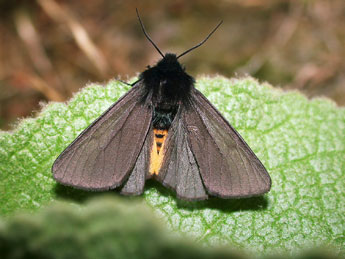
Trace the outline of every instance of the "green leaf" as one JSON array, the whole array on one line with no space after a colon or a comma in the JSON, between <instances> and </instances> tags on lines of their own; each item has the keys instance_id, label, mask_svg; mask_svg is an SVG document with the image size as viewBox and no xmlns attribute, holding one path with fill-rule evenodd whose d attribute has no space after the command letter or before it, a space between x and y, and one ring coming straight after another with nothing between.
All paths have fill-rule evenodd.
<instances>
[{"instance_id":1,"label":"green leaf","mask_svg":"<svg viewBox=\"0 0 345 259\"><path fill-rule=\"evenodd\" d=\"M271 192L262 197L234 200L211 199L203 202L185 202L175 199L175 195L157 183L148 183L143 199L176 233L186 233L205 243L226 244L258 252L295 251L309 246L330 245L345 253L345 109L337 107L334 103L324 99L317 99L310 101L297 92L285 93L266 84L261 85L251 78L229 80L221 77L215 78L200 78L197 82L197 86L240 133L267 168L273 180ZM111 104L128 90L128 86L112 81L105 86L91 85L75 96L68 104L54 103L47 105L36 119L23 120L13 133L0 133L0 202L2 215L11 215L19 209L34 210L56 199L68 199L78 203L88 197L98 195L57 185L52 178L50 169L54 160L73 139Z\"/></svg>"}]
</instances>

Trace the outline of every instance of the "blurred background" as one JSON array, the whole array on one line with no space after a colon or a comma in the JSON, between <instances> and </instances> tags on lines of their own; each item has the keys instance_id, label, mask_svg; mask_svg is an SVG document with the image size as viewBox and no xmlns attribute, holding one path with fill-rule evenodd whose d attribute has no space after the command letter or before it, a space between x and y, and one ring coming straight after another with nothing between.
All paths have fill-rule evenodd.
<instances>
[{"instance_id":1,"label":"blurred background","mask_svg":"<svg viewBox=\"0 0 345 259\"><path fill-rule=\"evenodd\" d=\"M127 80L159 60L160 56L145 38L136 17L135 8L139 9L142 19L149 34L163 52L180 53L201 41L221 19L224 23L205 45L183 57L180 61L186 65L188 73L195 77L205 74L213 75L218 74L228 77L250 75L284 89L298 89L310 97L327 96L344 107L345 99L345 0L225 0L166 1L102 0L77 1L55 0L0 0L0 129L11 129L17 118L32 116L40 109L39 102L68 100L75 92L89 82L105 82L113 77Z\"/></svg>"}]
</instances>

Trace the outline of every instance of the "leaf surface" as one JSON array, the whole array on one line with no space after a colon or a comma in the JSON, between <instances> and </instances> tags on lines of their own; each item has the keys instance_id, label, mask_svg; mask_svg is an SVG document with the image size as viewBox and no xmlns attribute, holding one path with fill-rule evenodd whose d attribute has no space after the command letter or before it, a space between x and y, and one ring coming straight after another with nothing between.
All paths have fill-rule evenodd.
<instances>
[{"instance_id":1,"label":"leaf surface","mask_svg":"<svg viewBox=\"0 0 345 259\"><path fill-rule=\"evenodd\" d=\"M259 252L289 251L322 244L331 245L340 251L345 252L345 109L337 107L333 102L323 99L308 100L298 92L284 92L250 78L230 80L222 77L210 78L205 77L197 80L197 86L239 132L268 170L272 179L272 190L262 197L233 200L211 199L206 201L190 203L177 200L175 194L156 183L149 181L142 199L178 233L186 233L205 243L213 244L230 244L236 247ZM7 217L19 210L35 210L55 199L70 200L78 204L86 198L97 194L76 190L58 185L52 178L51 167L55 159L76 136L115 101L130 88L120 83L111 80L106 86L90 85L75 96L67 105L62 103L52 103L45 106L37 118L22 120L13 132L0 132L0 213Z\"/></svg>"}]
</instances>

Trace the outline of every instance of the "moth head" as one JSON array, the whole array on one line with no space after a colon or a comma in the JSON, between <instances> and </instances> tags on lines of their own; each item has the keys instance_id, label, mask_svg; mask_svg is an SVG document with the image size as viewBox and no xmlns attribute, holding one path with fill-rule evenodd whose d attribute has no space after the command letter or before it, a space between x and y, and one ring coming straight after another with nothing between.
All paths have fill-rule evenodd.
<instances>
[{"instance_id":1,"label":"moth head","mask_svg":"<svg viewBox=\"0 0 345 259\"><path fill-rule=\"evenodd\" d=\"M164 56L156 65L158 73L163 74L161 75L170 76L168 75L173 74L177 75L183 73L184 73L184 67L179 63L176 55L171 53L168 53L164 55Z\"/></svg>"}]
</instances>

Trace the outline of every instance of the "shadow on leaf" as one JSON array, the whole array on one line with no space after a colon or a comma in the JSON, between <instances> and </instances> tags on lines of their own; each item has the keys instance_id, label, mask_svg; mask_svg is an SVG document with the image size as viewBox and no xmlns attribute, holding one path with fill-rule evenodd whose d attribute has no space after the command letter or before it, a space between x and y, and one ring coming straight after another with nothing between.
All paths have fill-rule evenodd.
<instances>
[{"instance_id":1,"label":"shadow on leaf","mask_svg":"<svg viewBox=\"0 0 345 259\"><path fill-rule=\"evenodd\" d=\"M92 198L104 195L105 194L109 194L111 191L96 192L77 189L74 188L69 186L65 186L61 184L57 183L54 189L57 198L59 198L67 200L71 200L77 202L84 202L89 199ZM113 191L114 192L112 192L114 196L120 196L119 194Z\"/></svg>"},{"instance_id":2,"label":"shadow on leaf","mask_svg":"<svg viewBox=\"0 0 345 259\"><path fill-rule=\"evenodd\" d=\"M207 200L199 201L189 201L181 200L176 197L176 194L173 190L166 188L159 183L153 180L147 180L145 189L148 190L154 188L163 196L176 201L177 207L185 209L192 211L207 208L220 210L228 213L237 211L254 210L263 210L267 208L268 203L267 199L263 196L239 199L223 199L215 197L211 197ZM54 191L57 197L67 200L72 200L76 202L84 202L90 198L96 197L111 193L111 195L118 197L134 199L141 199L143 196L124 196L120 195L118 191L114 190L99 192L88 191L77 189L59 184L57 184L54 189Z\"/></svg>"},{"instance_id":3,"label":"shadow on leaf","mask_svg":"<svg viewBox=\"0 0 345 259\"><path fill-rule=\"evenodd\" d=\"M189 210L196 210L203 209L207 208L220 210L227 213L232 212L238 211L253 210L262 210L266 209L268 205L268 199L264 196L260 196L248 198L236 199L223 199L216 197L211 197L207 200L199 201L189 201L181 200L176 197L176 194L173 190L166 188L159 183L152 180L147 181L145 189L149 189L154 188L163 196L176 200L177 207Z\"/></svg>"}]
</instances>

